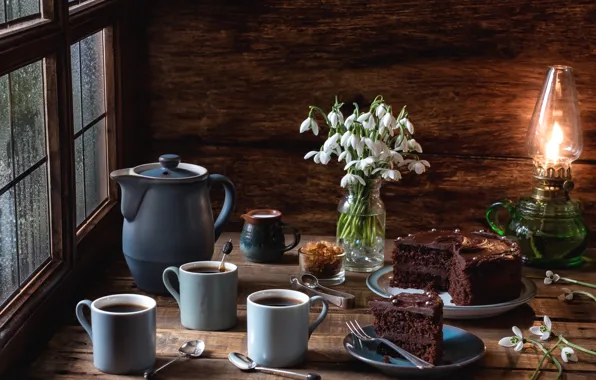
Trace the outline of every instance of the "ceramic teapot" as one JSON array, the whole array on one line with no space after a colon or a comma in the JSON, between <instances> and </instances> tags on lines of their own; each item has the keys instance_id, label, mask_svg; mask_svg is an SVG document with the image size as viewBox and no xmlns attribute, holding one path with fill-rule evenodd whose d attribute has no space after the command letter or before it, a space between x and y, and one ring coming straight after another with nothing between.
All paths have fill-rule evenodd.
<instances>
[{"instance_id":1,"label":"ceramic teapot","mask_svg":"<svg viewBox=\"0 0 596 380\"><path fill-rule=\"evenodd\" d=\"M179 156L171 154L161 155L158 163L149 163L132 168L116 170L109 175L120 185L122 191L121 210L124 217L123 228L123 251L127 264L138 287L150 293L168 294L161 277L164 269L170 266L179 266L187 262L211 260L214 250L214 243L222 232L222 228L233 210L235 202L235 189L233 183L226 177L216 174L211 174L203 167L187 163L181 163ZM223 185L225 192L225 200L221 211L215 222L213 216L209 195L210 186L217 183Z\"/></svg>"}]
</instances>

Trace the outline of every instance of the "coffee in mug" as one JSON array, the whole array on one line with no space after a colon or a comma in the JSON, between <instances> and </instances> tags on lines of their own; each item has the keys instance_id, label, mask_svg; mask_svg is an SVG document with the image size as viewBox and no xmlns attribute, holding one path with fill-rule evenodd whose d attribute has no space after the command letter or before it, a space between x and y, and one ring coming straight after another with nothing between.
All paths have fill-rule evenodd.
<instances>
[{"instance_id":1,"label":"coffee in mug","mask_svg":"<svg viewBox=\"0 0 596 380\"><path fill-rule=\"evenodd\" d=\"M111 374L118 374L141 373L153 366L156 356L156 302L151 298L143 295L133 294L119 294L99 298L94 301L84 300L78 303L75 310L77 318L92 340L94 365L100 371ZM91 308L91 322L87 320L83 313L84 306Z\"/></svg>"},{"instance_id":2,"label":"coffee in mug","mask_svg":"<svg viewBox=\"0 0 596 380\"><path fill-rule=\"evenodd\" d=\"M167 289L176 300L180 308L181 324L187 329L214 331L231 329L237 322L237 297L238 275L236 265L225 262L225 272L219 272L219 261L205 261L188 263L178 267L167 267L163 273L163 282ZM175 289L171 283L170 278L171 274L177 275L179 284L179 290Z\"/></svg>"},{"instance_id":3,"label":"coffee in mug","mask_svg":"<svg viewBox=\"0 0 596 380\"><path fill-rule=\"evenodd\" d=\"M247 334L248 356L259 364L265 366L282 368L296 366L305 360L308 348L308 340L313 332L326 316L328 308L328 304L326 300L319 296L310 297L298 291L281 289L272 289L253 293L247 297ZM309 325L310 305L316 301L321 301L323 305L322 311L313 323Z\"/></svg>"}]
</instances>

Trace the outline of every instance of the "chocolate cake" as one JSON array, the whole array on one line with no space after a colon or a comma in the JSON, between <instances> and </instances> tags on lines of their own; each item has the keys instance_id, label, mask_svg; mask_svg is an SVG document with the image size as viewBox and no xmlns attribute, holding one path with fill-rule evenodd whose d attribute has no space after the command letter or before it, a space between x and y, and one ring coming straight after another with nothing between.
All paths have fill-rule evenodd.
<instances>
[{"instance_id":1,"label":"chocolate cake","mask_svg":"<svg viewBox=\"0 0 596 380\"><path fill-rule=\"evenodd\" d=\"M374 330L377 337L388 339L414 355L433 364L437 364L442 356L442 350L443 336L442 331L443 303L440 297L435 293L428 292L421 294L400 293L394 296L389 300L370 301L370 308L374 318ZM398 355L393 351L381 345L378 353L389 355Z\"/></svg>"},{"instance_id":2,"label":"chocolate cake","mask_svg":"<svg viewBox=\"0 0 596 380\"><path fill-rule=\"evenodd\" d=\"M457 305L479 305L505 302L519 297L521 289L521 276L522 262L517 244L495 234L482 231L462 233L459 229L452 231L433 231L423 232L396 239L393 254L393 278L390 283L392 287L425 289L435 291L448 291L452 298L452 302Z\"/></svg>"}]
</instances>

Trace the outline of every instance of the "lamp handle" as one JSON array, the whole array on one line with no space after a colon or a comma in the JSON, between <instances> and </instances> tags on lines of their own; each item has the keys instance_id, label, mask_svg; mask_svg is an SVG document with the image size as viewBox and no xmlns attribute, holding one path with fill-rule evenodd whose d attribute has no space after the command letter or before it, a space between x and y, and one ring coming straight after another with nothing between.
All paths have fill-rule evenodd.
<instances>
[{"instance_id":1,"label":"lamp handle","mask_svg":"<svg viewBox=\"0 0 596 380\"><path fill-rule=\"evenodd\" d=\"M486 219L492 230L501 236L505 235L505 226L509 221L514 213L515 207L514 203L510 200L506 200L493 203L486 211ZM498 211L502 208L507 210L509 214L508 218L504 225L498 218Z\"/></svg>"}]
</instances>

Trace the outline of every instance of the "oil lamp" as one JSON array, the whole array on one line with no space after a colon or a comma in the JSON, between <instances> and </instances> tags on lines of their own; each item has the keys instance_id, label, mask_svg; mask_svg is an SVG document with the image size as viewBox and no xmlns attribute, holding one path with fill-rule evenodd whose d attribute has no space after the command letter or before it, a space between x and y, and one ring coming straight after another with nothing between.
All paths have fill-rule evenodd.
<instances>
[{"instance_id":1,"label":"oil lamp","mask_svg":"<svg viewBox=\"0 0 596 380\"><path fill-rule=\"evenodd\" d=\"M570 198L570 193L574 186L571 165L580 155L583 147L580 114L572 68L568 66L550 66L547 71L543 86L532 116L526 142L529 156L533 159L533 169L532 174L535 182L531 195L521 197L516 205L510 200L495 203L486 211L486 218L492 229L499 234L517 240L524 262L529 265L553 268L575 266L581 264L583 255L587 247L589 234L581 215L580 202ZM503 222L499 220L498 211L504 207L509 213L509 219Z\"/></svg>"}]
</instances>

